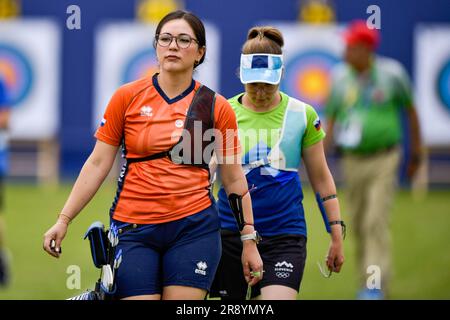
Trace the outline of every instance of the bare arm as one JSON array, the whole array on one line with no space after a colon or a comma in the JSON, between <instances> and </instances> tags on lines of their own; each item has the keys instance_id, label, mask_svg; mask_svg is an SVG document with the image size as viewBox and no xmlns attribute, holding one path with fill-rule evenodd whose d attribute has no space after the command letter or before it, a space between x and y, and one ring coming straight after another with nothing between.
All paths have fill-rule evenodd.
<instances>
[{"instance_id":1,"label":"bare arm","mask_svg":"<svg viewBox=\"0 0 450 320\"><path fill-rule=\"evenodd\" d=\"M11 111L10 109L5 109L0 111L0 129L8 129L9 127L9 123Z\"/></svg>"},{"instance_id":2,"label":"bare arm","mask_svg":"<svg viewBox=\"0 0 450 320\"><path fill-rule=\"evenodd\" d=\"M61 212L72 220L88 203L96 193L111 169L117 153L118 147L107 144L101 141L97 141L93 151L83 166L70 194Z\"/></svg>"},{"instance_id":3,"label":"bare arm","mask_svg":"<svg viewBox=\"0 0 450 320\"><path fill-rule=\"evenodd\" d=\"M303 158L312 187L315 192L319 192L320 196L323 197L336 194L336 189L333 178L327 164L324 153L322 140L321 141L307 148L303 152ZM342 225L336 224L331 226L331 241L329 253L327 259L327 265L334 271L339 272L344 261L342 242ZM323 204L329 221L334 221L341 220L339 203L337 198L326 200Z\"/></svg>"},{"instance_id":4,"label":"bare arm","mask_svg":"<svg viewBox=\"0 0 450 320\"><path fill-rule=\"evenodd\" d=\"M45 233L43 247L48 253L55 257L59 257L61 243L66 234L68 225L90 201L101 185L112 167L118 148L117 146L112 146L98 140L93 151L85 163L61 212L55 225ZM51 243L53 239L55 242L55 246L52 250Z\"/></svg>"},{"instance_id":5,"label":"bare arm","mask_svg":"<svg viewBox=\"0 0 450 320\"><path fill-rule=\"evenodd\" d=\"M422 147L420 135L420 130L418 118L417 113L414 107L412 107L407 109L407 117L409 124L410 149L411 150L409 160L407 166L407 171L408 177L412 178L418 170L422 156Z\"/></svg>"},{"instance_id":6,"label":"bare arm","mask_svg":"<svg viewBox=\"0 0 450 320\"><path fill-rule=\"evenodd\" d=\"M222 183L227 194L235 193L239 195L244 195L242 199L243 213L245 222L252 224L254 223L251 199L248 189L247 181L243 172L241 164L231 163L233 164L221 164L220 166ZM253 285L259 281L262 277L262 272L263 264L255 242L247 239L243 244L242 260L245 278L250 285ZM253 225L245 225L241 232L241 235L253 233L254 229ZM250 273L251 270L257 272L261 272L259 276L252 277Z\"/></svg>"}]
</instances>

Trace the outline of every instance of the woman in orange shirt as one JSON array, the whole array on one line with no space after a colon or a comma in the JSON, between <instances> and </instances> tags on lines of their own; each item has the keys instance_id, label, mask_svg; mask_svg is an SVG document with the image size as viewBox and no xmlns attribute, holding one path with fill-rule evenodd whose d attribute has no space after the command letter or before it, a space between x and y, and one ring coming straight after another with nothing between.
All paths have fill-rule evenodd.
<instances>
[{"instance_id":1,"label":"woman in orange shirt","mask_svg":"<svg viewBox=\"0 0 450 320\"><path fill-rule=\"evenodd\" d=\"M235 208L237 222L243 236L242 264L250 286L259 281L262 275L262 262L256 246L257 236L253 226L252 208L246 180L239 162L240 152L235 114L226 100L192 79L194 69L203 62L206 51L205 30L202 22L193 14L183 11L175 11L164 17L157 26L154 44L160 68L159 72L151 78L144 78L120 87L112 97L100 126L96 133L97 142L92 153L84 165L69 197L54 226L47 231L44 237L43 249L56 258L60 256L61 243L66 234L68 225L90 200L96 192L112 167L118 148L122 146L125 163L118 181L117 195L110 211L111 224L126 231L119 234L118 249L123 251L123 261L116 275L117 299L203 299L209 290L220 259L221 251L218 215L210 191L210 181L208 149L205 140L209 132L214 132L214 151L220 164L221 178ZM204 127L200 149L195 138L198 124ZM194 147L190 142L193 133Z\"/></svg>"}]
</instances>

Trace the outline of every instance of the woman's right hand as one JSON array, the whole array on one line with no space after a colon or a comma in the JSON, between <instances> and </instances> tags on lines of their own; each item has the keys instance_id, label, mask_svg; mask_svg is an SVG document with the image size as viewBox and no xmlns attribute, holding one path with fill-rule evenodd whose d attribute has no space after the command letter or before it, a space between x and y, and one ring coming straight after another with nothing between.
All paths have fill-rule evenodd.
<instances>
[{"instance_id":1,"label":"woman's right hand","mask_svg":"<svg viewBox=\"0 0 450 320\"><path fill-rule=\"evenodd\" d=\"M254 285L262 279L263 275L263 262L261 258L255 242L251 240L243 241L243 249L241 258L243 267L244 276L246 281L250 286Z\"/></svg>"},{"instance_id":2,"label":"woman's right hand","mask_svg":"<svg viewBox=\"0 0 450 320\"><path fill-rule=\"evenodd\" d=\"M67 232L68 227L68 223L60 220L58 220L44 235L43 245L43 249L48 253L54 257L59 258L61 254L61 243L65 236Z\"/></svg>"}]
</instances>

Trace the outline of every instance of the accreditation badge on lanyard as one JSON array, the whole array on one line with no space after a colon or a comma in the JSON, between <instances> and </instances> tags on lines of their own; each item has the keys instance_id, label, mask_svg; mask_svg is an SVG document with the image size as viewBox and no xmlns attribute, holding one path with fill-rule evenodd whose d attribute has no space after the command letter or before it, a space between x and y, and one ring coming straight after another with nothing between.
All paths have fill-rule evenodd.
<instances>
[{"instance_id":1,"label":"accreditation badge on lanyard","mask_svg":"<svg viewBox=\"0 0 450 320\"><path fill-rule=\"evenodd\" d=\"M354 148L358 146L361 142L363 126L362 125L362 116L355 106L357 102L358 98L358 89L357 85L352 85L348 90L344 98L344 105L348 107L345 109L346 115L343 120L337 123L336 130L336 140L338 145L345 148Z\"/></svg>"}]
</instances>

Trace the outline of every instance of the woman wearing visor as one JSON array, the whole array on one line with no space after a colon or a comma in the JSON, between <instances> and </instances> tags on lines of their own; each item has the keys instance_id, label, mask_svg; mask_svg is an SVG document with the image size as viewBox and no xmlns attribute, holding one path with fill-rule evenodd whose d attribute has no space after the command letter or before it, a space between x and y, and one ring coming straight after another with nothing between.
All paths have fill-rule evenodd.
<instances>
[{"instance_id":1,"label":"woman wearing visor","mask_svg":"<svg viewBox=\"0 0 450 320\"><path fill-rule=\"evenodd\" d=\"M299 289L305 264L307 235L304 210L302 205L303 195L298 172L302 158L314 191L319 194L327 215L331 232L331 241L326 260L329 271L339 272L344 261L342 242L343 223L340 217L340 211L334 181L326 162L322 141L326 135L321 127L319 118L313 107L286 95L279 88L283 67L282 47L284 41L280 31L272 27L256 27L251 29L242 50L240 70L240 78L245 87L245 91L228 100L237 115L239 135L244 154L242 161L251 194L254 218L254 226L262 238L258 245L259 252L263 260L264 272L262 280L249 290L241 270L240 255L242 244L247 241L245 237L240 237L224 188L220 187L218 205L222 231L222 256L211 291L210 296L225 299L241 299L257 297L264 300L273 299L296 299Z\"/></svg>"}]
</instances>

